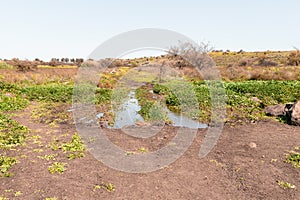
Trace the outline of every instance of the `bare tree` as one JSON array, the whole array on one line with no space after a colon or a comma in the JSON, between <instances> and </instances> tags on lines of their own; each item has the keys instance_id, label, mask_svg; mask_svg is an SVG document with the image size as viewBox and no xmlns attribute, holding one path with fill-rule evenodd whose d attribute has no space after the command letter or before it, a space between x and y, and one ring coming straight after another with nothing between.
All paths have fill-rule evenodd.
<instances>
[{"instance_id":1,"label":"bare tree","mask_svg":"<svg viewBox=\"0 0 300 200\"><path fill-rule=\"evenodd\" d=\"M208 52L212 51L212 49L213 49L209 43L205 43L203 42L198 45L190 43L191 42L180 42L178 46L174 46L170 48L169 52L169 56L170 55L175 58L178 67L181 68L188 66L196 66L199 68L205 68L203 67L208 66L212 65L212 59L208 56Z\"/></svg>"}]
</instances>

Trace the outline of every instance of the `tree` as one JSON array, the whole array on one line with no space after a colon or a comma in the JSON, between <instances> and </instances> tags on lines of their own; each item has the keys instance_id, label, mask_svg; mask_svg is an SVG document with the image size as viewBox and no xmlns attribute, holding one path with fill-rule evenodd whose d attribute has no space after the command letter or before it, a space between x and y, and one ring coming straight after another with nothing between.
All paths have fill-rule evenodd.
<instances>
[{"instance_id":1,"label":"tree","mask_svg":"<svg viewBox=\"0 0 300 200\"><path fill-rule=\"evenodd\" d=\"M205 43L203 42L198 45L193 44L189 42L183 42L185 43L180 42L180 45L171 47L169 51L169 55L173 56L177 62L176 63L177 65L180 69L187 66L196 66L202 68L206 65L211 65L212 59L208 56L208 52L212 51L213 48L211 47L209 43Z\"/></svg>"}]
</instances>

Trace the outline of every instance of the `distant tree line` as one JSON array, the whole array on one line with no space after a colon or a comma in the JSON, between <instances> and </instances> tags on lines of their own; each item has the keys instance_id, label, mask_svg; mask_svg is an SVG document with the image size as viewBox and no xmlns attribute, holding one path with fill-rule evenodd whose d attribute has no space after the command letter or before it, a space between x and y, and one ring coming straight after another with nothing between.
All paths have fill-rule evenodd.
<instances>
[{"instance_id":1,"label":"distant tree line","mask_svg":"<svg viewBox=\"0 0 300 200\"><path fill-rule=\"evenodd\" d=\"M46 65L55 67L56 66L67 65L76 66L80 66L84 61L84 59L82 58L60 58L53 58L48 62L46 62L38 58L36 58L32 61L28 60L21 60L17 58L14 58L10 60L4 59L3 61L10 65L11 65L17 68L18 70L23 71L33 70L36 69L38 65Z\"/></svg>"}]
</instances>

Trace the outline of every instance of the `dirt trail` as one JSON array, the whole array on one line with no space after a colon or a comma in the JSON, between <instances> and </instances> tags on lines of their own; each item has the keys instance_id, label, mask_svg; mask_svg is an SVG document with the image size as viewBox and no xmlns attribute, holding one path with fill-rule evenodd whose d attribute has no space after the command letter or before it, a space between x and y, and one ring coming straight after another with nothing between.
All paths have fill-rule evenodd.
<instances>
[{"instance_id":1,"label":"dirt trail","mask_svg":"<svg viewBox=\"0 0 300 200\"><path fill-rule=\"evenodd\" d=\"M300 171L284 161L286 152L299 145L300 127L289 126L272 121L262 121L255 124L250 124L233 128L225 127L217 145L205 159L198 159L198 152L206 130L199 130L197 137L190 147L181 158L166 168L151 173L139 174L126 173L114 170L104 165L87 152L85 157L72 160L68 160L64 153L51 150L49 146L55 135L60 140L68 140L76 130L73 124L61 124L58 128L34 122L30 118L30 107L22 111L18 112L14 119L31 129L31 135L40 135L39 142L28 141L27 145L14 152L9 153L13 155L27 155L19 158L19 162L11 170L15 176L7 178L1 178L0 189L0 194L11 199L42 199L53 197L60 199L183 199L285 199L300 199ZM128 149L135 149L142 145L150 150L161 148L174 133L175 128L171 126L166 126L161 134L152 138L140 140L124 134L120 131L112 130L107 133L109 138L123 148ZM56 161L68 163L66 171L62 174L52 174L48 173L48 167L53 161L42 160L36 156L50 154L57 153ZM283 189L278 186L276 180L282 180L296 185L296 189ZM109 192L103 187L98 188L94 186L112 183L115 187L115 191ZM22 191L21 196L15 196L16 191ZM250 147L251 142L256 144L255 148ZM43 149L38 151L33 149Z\"/></svg>"}]
</instances>

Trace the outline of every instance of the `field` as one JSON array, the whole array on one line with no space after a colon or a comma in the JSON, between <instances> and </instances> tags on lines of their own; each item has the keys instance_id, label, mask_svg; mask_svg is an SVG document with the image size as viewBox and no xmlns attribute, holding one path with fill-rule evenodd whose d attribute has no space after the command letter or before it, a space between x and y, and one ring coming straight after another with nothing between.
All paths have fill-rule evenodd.
<instances>
[{"instance_id":1,"label":"field","mask_svg":"<svg viewBox=\"0 0 300 200\"><path fill-rule=\"evenodd\" d=\"M110 168L95 158L88 150L87 143L93 143L94 138L85 139L77 132L72 113L74 100L73 95L78 67L74 66L39 66L33 69L21 70L4 62L0 66L0 199L157 199L300 199L300 145L299 141L300 127L289 125L287 119L266 116L264 109L270 105L300 101L300 67L291 61L291 52L212 52L211 56L215 61L222 77L226 99L225 109L227 114L224 120L225 126L215 148L203 160L198 157L199 149L207 132L207 128L197 130L196 138L186 152L175 162L159 170L148 173L129 173ZM212 102L207 81L202 80L195 70L188 66L183 68L174 66L162 72L150 64L160 64L170 60L165 56L127 60L117 60L105 72L97 74L99 81L92 101L98 113L106 113L97 122L107 137L115 144L126 151L128 155L153 152L167 145L174 137L179 128L173 125L166 113L157 111L163 110L162 102L169 110L209 125L212 117ZM109 129L106 124L113 126L115 119L114 106L120 106L130 91L124 85L136 88L135 95L141 107L139 113L145 120L142 126L160 122L165 124L156 135L148 138L138 138L128 135L121 129ZM191 103L191 90L195 96L197 110L187 109Z\"/></svg>"}]
</instances>

